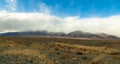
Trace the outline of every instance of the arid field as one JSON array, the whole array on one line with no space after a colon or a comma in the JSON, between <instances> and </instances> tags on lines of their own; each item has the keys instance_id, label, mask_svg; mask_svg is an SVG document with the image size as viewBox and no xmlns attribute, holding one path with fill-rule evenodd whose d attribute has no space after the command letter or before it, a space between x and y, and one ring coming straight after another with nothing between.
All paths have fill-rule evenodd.
<instances>
[{"instance_id":1,"label":"arid field","mask_svg":"<svg viewBox=\"0 0 120 64\"><path fill-rule=\"evenodd\" d=\"M107 40L89 39L78 39L68 38L50 37L0 37L0 64L120 64L120 40Z\"/></svg>"}]
</instances>

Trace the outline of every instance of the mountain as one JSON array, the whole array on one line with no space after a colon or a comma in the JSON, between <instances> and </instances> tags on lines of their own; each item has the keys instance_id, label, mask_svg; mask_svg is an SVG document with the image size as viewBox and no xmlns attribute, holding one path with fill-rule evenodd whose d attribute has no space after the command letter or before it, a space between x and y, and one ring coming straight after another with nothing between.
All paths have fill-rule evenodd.
<instances>
[{"instance_id":1,"label":"mountain","mask_svg":"<svg viewBox=\"0 0 120 64\"><path fill-rule=\"evenodd\" d=\"M45 30L43 31L31 31L17 32L12 32L4 33L0 34L0 36L56 36L65 37L69 37L82 38L88 38L101 39L120 39L119 37L112 35L110 35L102 33L98 34L94 34L86 32L80 31L74 31L67 34L63 32L49 32Z\"/></svg>"},{"instance_id":2,"label":"mountain","mask_svg":"<svg viewBox=\"0 0 120 64\"><path fill-rule=\"evenodd\" d=\"M86 38L90 38L101 39L120 39L119 37L112 35L110 35L102 33L98 34L94 34L86 32L78 31L74 31L67 34L69 35L66 36L73 37Z\"/></svg>"}]
</instances>

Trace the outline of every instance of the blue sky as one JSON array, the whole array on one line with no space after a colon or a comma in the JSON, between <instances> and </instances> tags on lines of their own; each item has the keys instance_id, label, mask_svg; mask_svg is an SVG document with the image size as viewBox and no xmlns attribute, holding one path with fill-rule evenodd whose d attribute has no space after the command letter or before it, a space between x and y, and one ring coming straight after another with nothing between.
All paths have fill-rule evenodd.
<instances>
[{"instance_id":1,"label":"blue sky","mask_svg":"<svg viewBox=\"0 0 120 64\"><path fill-rule=\"evenodd\" d=\"M76 30L80 30L85 32L98 33L105 33L120 36L120 29L119 31L120 23L120 0L0 0L0 33L9 32L23 31L32 30L47 30L53 32L64 32L66 33L71 32Z\"/></svg>"},{"instance_id":2,"label":"blue sky","mask_svg":"<svg viewBox=\"0 0 120 64\"><path fill-rule=\"evenodd\" d=\"M84 18L89 17L96 17L94 16L101 17L107 17L113 15L119 15L120 13L120 0L12 0L17 2L16 3L14 1L14 3L9 3L5 1L9 1L7 0L0 0L0 10L6 10L10 12L12 12L14 11L10 9L9 5L13 5L15 3L15 7L16 5L16 10L13 12L40 12L39 5L39 4L44 3L47 8L49 8L49 10L52 15L61 16L61 17L64 16L75 16L86 17Z\"/></svg>"}]
</instances>

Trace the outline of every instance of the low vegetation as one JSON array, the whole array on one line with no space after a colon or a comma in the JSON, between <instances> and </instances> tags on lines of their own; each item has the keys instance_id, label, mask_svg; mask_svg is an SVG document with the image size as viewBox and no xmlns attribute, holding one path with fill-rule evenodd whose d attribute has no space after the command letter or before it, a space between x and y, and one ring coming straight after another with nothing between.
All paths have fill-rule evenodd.
<instances>
[{"instance_id":1,"label":"low vegetation","mask_svg":"<svg viewBox=\"0 0 120 64\"><path fill-rule=\"evenodd\" d=\"M120 40L101 40L83 39L77 39L67 38L49 37L0 37L0 64L120 64Z\"/></svg>"}]
</instances>

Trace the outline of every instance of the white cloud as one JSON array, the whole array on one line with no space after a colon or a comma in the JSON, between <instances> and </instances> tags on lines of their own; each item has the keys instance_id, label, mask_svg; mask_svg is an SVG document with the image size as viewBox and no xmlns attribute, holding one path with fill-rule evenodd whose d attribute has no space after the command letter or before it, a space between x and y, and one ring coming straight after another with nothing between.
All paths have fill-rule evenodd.
<instances>
[{"instance_id":1,"label":"white cloud","mask_svg":"<svg viewBox=\"0 0 120 64\"><path fill-rule=\"evenodd\" d=\"M38 4L39 10L41 12L46 14L50 14L50 7L45 4L45 3L42 2Z\"/></svg>"},{"instance_id":2,"label":"white cloud","mask_svg":"<svg viewBox=\"0 0 120 64\"><path fill-rule=\"evenodd\" d=\"M13 12L16 11L17 6L16 5L17 0L5 0L7 4L6 7L9 9L11 9L9 10Z\"/></svg>"},{"instance_id":3,"label":"white cloud","mask_svg":"<svg viewBox=\"0 0 120 64\"><path fill-rule=\"evenodd\" d=\"M15 2L17 0L10 0L10 2Z\"/></svg>"},{"instance_id":4,"label":"white cloud","mask_svg":"<svg viewBox=\"0 0 120 64\"><path fill-rule=\"evenodd\" d=\"M0 30L1 32L16 31L32 30L41 30L56 31L56 32L58 31L69 32L77 30L81 30L86 32L99 33L106 33L120 36L120 29L119 31L120 24L119 26L120 22L120 15L112 16L105 18L98 18L100 17L94 18L96 17L90 18L81 18L77 16L73 17L66 17L62 18L57 16L53 16L49 14L41 13L14 13L0 12Z\"/></svg>"},{"instance_id":5,"label":"white cloud","mask_svg":"<svg viewBox=\"0 0 120 64\"><path fill-rule=\"evenodd\" d=\"M8 11L4 10L0 10L0 13L6 13Z\"/></svg>"}]
</instances>

